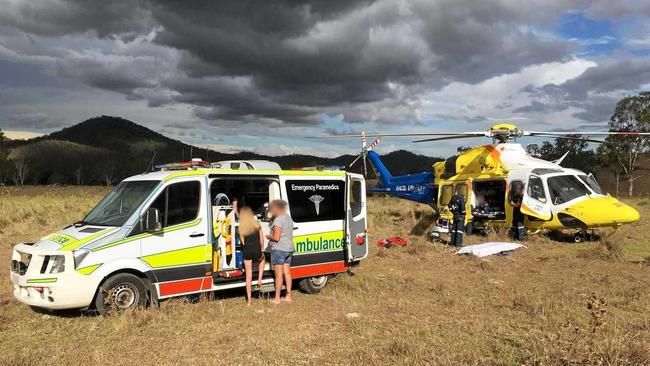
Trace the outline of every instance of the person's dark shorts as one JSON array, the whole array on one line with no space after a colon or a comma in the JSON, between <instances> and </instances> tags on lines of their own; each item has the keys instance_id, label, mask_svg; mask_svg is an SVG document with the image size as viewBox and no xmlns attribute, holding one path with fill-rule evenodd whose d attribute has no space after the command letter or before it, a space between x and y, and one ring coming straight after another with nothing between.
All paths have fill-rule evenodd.
<instances>
[{"instance_id":1,"label":"person's dark shorts","mask_svg":"<svg viewBox=\"0 0 650 366\"><path fill-rule=\"evenodd\" d=\"M245 260L249 260L258 261L260 260L262 256L262 252L259 246L260 245L255 245L247 246L245 245L243 249L243 259Z\"/></svg>"},{"instance_id":2,"label":"person's dark shorts","mask_svg":"<svg viewBox=\"0 0 650 366\"><path fill-rule=\"evenodd\" d=\"M272 250L271 253L271 260L272 264L277 265L290 264L292 259L293 253L293 252L284 251L280 250Z\"/></svg>"}]
</instances>

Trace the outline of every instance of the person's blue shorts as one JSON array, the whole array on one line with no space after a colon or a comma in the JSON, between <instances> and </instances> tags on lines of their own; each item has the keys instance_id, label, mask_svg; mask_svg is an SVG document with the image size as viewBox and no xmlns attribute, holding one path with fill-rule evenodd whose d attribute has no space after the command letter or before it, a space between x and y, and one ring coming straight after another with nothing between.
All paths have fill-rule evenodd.
<instances>
[{"instance_id":1,"label":"person's blue shorts","mask_svg":"<svg viewBox=\"0 0 650 366\"><path fill-rule=\"evenodd\" d=\"M271 253L271 260L272 264L277 265L290 264L293 254L293 252L284 251L280 250L272 250Z\"/></svg>"}]
</instances>

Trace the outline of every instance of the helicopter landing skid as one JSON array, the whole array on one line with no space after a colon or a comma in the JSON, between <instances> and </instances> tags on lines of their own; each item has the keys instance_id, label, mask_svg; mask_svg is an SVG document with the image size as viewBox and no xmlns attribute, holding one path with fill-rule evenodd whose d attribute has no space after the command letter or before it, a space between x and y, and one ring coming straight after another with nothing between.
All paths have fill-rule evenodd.
<instances>
[{"instance_id":1,"label":"helicopter landing skid","mask_svg":"<svg viewBox=\"0 0 650 366\"><path fill-rule=\"evenodd\" d=\"M598 237L593 229L591 230L586 229L582 229L573 234L573 241L576 243L589 242L597 240Z\"/></svg>"}]
</instances>

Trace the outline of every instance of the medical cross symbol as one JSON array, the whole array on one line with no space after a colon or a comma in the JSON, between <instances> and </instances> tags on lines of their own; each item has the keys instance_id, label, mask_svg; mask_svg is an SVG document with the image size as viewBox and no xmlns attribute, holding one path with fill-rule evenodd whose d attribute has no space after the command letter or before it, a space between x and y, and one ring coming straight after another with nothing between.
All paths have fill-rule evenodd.
<instances>
[{"instance_id":1,"label":"medical cross symbol","mask_svg":"<svg viewBox=\"0 0 650 366\"><path fill-rule=\"evenodd\" d=\"M320 204L325 198L321 196L316 194L309 197L309 200L314 203L317 216L319 215L320 208Z\"/></svg>"}]
</instances>

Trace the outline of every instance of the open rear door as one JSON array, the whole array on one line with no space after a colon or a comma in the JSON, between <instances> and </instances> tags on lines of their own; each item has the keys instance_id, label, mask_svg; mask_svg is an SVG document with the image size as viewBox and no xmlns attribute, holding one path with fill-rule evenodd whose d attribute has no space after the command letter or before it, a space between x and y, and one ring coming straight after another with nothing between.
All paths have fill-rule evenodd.
<instances>
[{"instance_id":1,"label":"open rear door","mask_svg":"<svg viewBox=\"0 0 650 366\"><path fill-rule=\"evenodd\" d=\"M540 177L534 174L529 174L521 208L521 213L543 220L549 220L552 218L552 214L550 200L548 199L543 181Z\"/></svg>"},{"instance_id":2,"label":"open rear door","mask_svg":"<svg viewBox=\"0 0 650 366\"><path fill-rule=\"evenodd\" d=\"M363 176L356 174L347 174L347 202L346 225L346 235L348 246L348 255L349 261L357 261L366 257L368 253L367 222L366 188Z\"/></svg>"}]
</instances>

